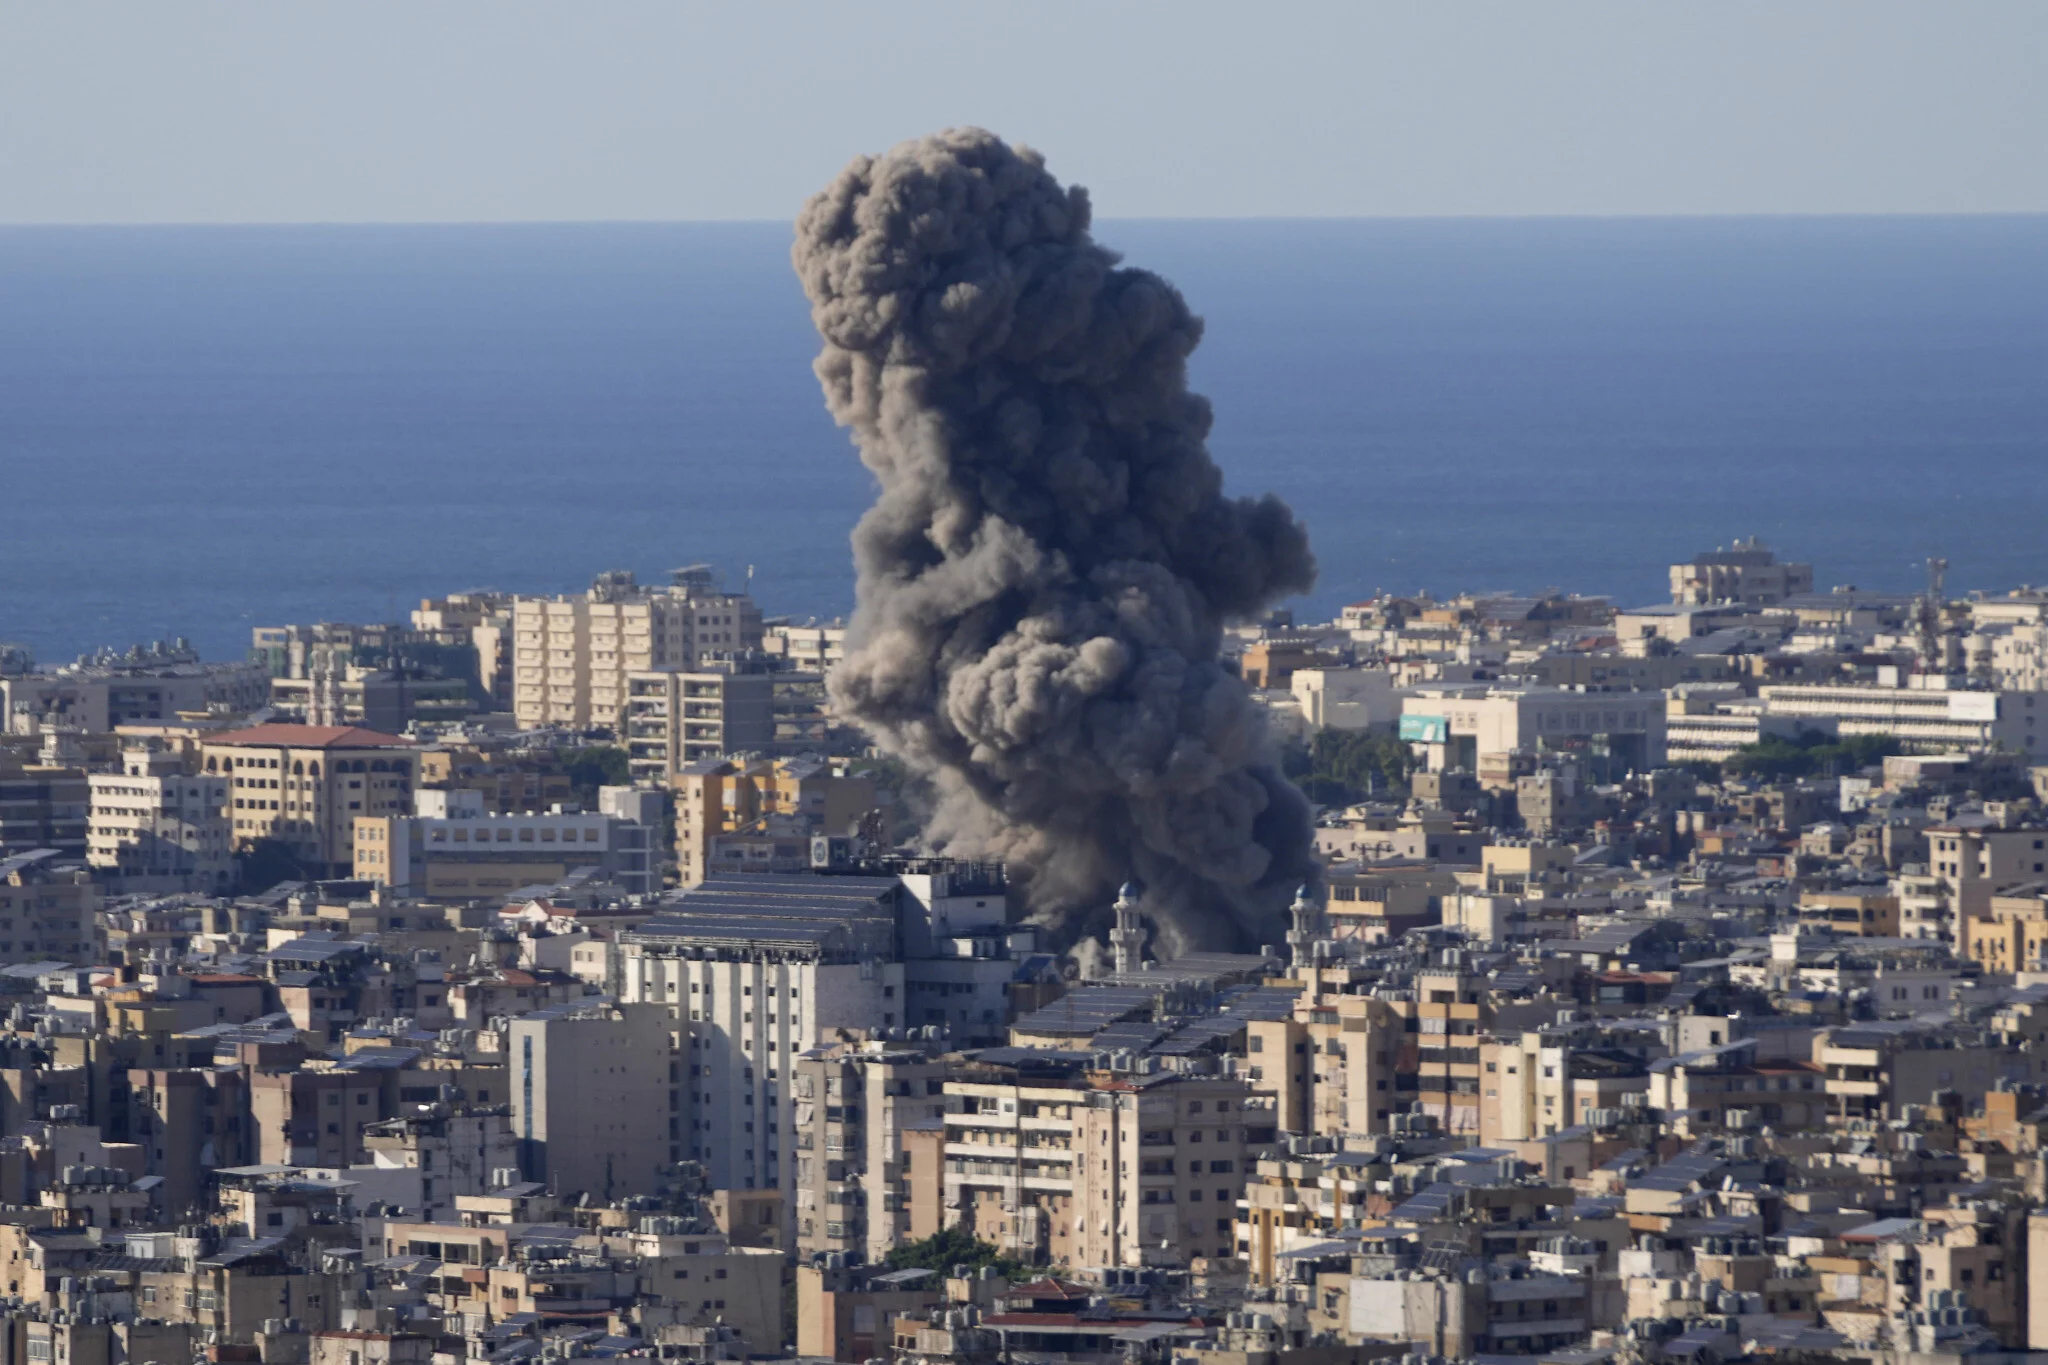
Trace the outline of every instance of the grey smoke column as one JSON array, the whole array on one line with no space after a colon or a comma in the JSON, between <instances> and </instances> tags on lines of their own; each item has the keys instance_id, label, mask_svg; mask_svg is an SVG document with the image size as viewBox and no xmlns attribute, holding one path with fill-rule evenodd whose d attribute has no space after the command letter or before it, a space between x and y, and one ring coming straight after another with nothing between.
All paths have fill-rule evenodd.
<instances>
[{"instance_id":1,"label":"grey smoke column","mask_svg":"<svg viewBox=\"0 0 2048 1365\"><path fill-rule=\"evenodd\" d=\"M1203 329L1174 287L1093 242L1086 191L1058 184L1037 154L977 129L955 129L855 161L801 212L792 256L825 346L815 365L832 415L851 430L881 492L853 535L859 592L846 660L832 676L834 702L937 788L933 840L942 848L1008 857L1039 915L1073 933L1099 923L1120 881L1135 875L1169 951L1268 942L1297 885L1315 875L1307 804L1281 773L1259 712L1219 659L1221 628L1313 583L1315 569L1303 529L1277 498L1228 499L1205 445L1211 408L1186 387L1186 362Z\"/></svg>"}]
</instances>

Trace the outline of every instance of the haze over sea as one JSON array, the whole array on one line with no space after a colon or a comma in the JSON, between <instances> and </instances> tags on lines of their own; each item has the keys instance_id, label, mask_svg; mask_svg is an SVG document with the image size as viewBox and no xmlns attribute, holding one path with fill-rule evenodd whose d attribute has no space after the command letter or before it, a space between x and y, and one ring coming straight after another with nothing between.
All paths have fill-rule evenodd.
<instances>
[{"instance_id":1,"label":"haze over sea","mask_svg":"<svg viewBox=\"0 0 2048 1365\"><path fill-rule=\"evenodd\" d=\"M653 578L682 563L708 561L780 614L833 616L852 604L847 532L870 498L871 482L824 412L808 364L816 346L780 224L463 227L0 229L0 639L28 643L42 661L179 633L213 657L241 657L254 624L402 618L421 596L474 587L565 592L616 566ZM1217 409L1212 446L1235 492L1277 491L1309 522L1323 579L1297 610L1316 619L1374 591L1565 588L1635 602L1665 599L1664 565L1748 533L1816 566L1818 584L1915 591L1930 553L1949 557L1953 590L2048 582L2048 217L1949 219L1454 220L1105 222L1098 237L1177 283L1209 326L1193 375Z\"/></svg>"}]
</instances>

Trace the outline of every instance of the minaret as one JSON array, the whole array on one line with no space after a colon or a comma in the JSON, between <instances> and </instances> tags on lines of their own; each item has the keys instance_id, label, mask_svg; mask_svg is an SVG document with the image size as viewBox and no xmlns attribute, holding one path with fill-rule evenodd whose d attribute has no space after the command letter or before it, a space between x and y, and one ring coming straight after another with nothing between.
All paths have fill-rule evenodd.
<instances>
[{"instance_id":1,"label":"minaret","mask_svg":"<svg viewBox=\"0 0 2048 1365\"><path fill-rule=\"evenodd\" d=\"M1303 974L1311 967L1313 959L1313 946L1317 936L1318 906L1312 898L1309 886L1304 883L1299 889L1290 910L1291 926L1286 936L1290 951L1293 970Z\"/></svg>"},{"instance_id":2,"label":"minaret","mask_svg":"<svg viewBox=\"0 0 2048 1365\"><path fill-rule=\"evenodd\" d=\"M1115 970L1120 974L1141 971L1141 952L1146 935L1139 921L1138 891L1134 882L1126 881L1114 906L1115 924L1109 935L1115 963Z\"/></svg>"}]
</instances>

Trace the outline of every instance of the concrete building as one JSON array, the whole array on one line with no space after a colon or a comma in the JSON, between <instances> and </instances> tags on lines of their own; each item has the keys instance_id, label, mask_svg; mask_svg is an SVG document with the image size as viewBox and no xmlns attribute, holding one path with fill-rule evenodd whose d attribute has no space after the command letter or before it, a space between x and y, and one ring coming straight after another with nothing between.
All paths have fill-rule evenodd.
<instances>
[{"instance_id":1,"label":"concrete building","mask_svg":"<svg viewBox=\"0 0 2048 1365\"><path fill-rule=\"evenodd\" d=\"M704 759L686 764L674 777L676 808L676 854L681 885L690 888L714 873L744 871L747 867L714 866L713 845L719 836L736 834L778 819L792 826L788 833L804 835L844 835L877 808L877 794L871 779L850 774L846 764L809 756L779 759L756 758ZM886 831L877 831L875 844L886 843Z\"/></svg>"},{"instance_id":2,"label":"concrete building","mask_svg":"<svg viewBox=\"0 0 2048 1365\"><path fill-rule=\"evenodd\" d=\"M708 567L696 566L677 571L672 586L642 588L628 571L603 574L582 596L514 599L513 711L522 729L555 725L578 729L601 727L624 732L629 712L631 674L655 671L698 671L714 656L743 655L761 649L763 629L760 611L749 596L718 591Z\"/></svg>"},{"instance_id":3,"label":"concrete building","mask_svg":"<svg viewBox=\"0 0 2048 1365\"><path fill-rule=\"evenodd\" d=\"M1959 933L1965 921L1991 913L1991 898L2004 889L2048 874L2048 828L2029 826L2009 828L1982 815L1969 815L1925 828L1930 874L1944 879L1952 919Z\"/></svg>"},{"instance_id":4,"label":"concrete building","mask_svg":"<svg viewBox=\"0 0 2048 1365\"><path fill-rule=\"evenodd\" d=\"M903 1133L941 1118L945 1111L944 1083L955 1067L930 1044L872 1041L825 1046L799 1055L791 1079L796 1155L792 1174L796 1250L802 1259L837 1252L878 1265L892 1248L915 1239L911 1223L911 1201L901 1192L916 1160L904 1146Z\"/></svg>"},{"instance_id":5,"label":"concrete building","mask_svg":"<svg viewBox=\"0 0 2048 1365\"><path fill-rule=\"evenodd\" d=\"M1083 1069L1081 1056L1002 1049L985 1053L946 1086L944 1197L947 1221L1019 1258L1102 1267L1186 1266L1196 1258L1232 1255L1235 1206L1245 1187L1248 1149L1271 1134L1272 1115L1242 1078L1147 1069L1103 1072Z\"/></svg>"},{"instance_id":6,"label":"concrete building","mask_svg":"<svg viewBox=\"0 0 2048 1365\"><path fill-rule=\"evenodd\" d=\"M275 719L298 723L354 726L387 732L400 732L415 723L442 724L459 721L477 708L468 677L418 677L405 673L353 664L330 666L324 662L308 677L270 679L270 706Z\"/></svg>"},{"instance_id":7,"label":"concrete building","mask_svg":"<svg viewBox=\"0 0 2048 1365\"><path fill-rule=\"evenodd\" d=\"M766 658L721 661L717 666L694 672L656 671L632 673L628 678L628 712L622 736L634 782L672 785L689 765L742 752L767 750L775 741L774 677L768 671Z\"/></svg>"},{"instance_id":8,"label":"concrete building","mask_svg":"<svg viewBox=\"0 0 2048 1365\"><path fill-rule=\"evenodd\" d=\"M248 663L204 663L182 641L119 653L105 652L53 671L0 675L0 732L31 735L43 726L58 725L93 733L105 733L121 725L174 720L181 714L244 714L262 707L268 699L268 676L261 667Z\"/></svg>"},{"instance_id":9,"label":"concrete building","mask_svg":"<svg viewBox=\"0 0 2048 1365\"><path fill-rule=\"evenodd\" d=\"M793 671L824 675L844 659L846 629L837 623L803 625L775 622L764 629L763 650Z\"/></svg>"},{"instance_id":10,"label":"concrete building","mask_svg":"<svg viewBox=\"0 0 2048 1365\"><path fill-rule=\"evenodd\" d=\"M190 772L183 756L146 744L123 751L120 772L92 774L88 779L91 798L87 861L124 891L223 893L231 887L237 874L232 855L232 831L227 813L229 784L226 775Z\"/></svg>"},{"instance_id":11,"label":"concrete building","mask_svg":"<svg viewBox=\"0 0 2048 1365\"><path fill-rule=\"evenodd\" d=\"M91 797L86 771L71 763L23 763L7 750L0 750L0 857L41 849L51 849L68 857L84 858L87 852Z\"/></svg>"},{"instance_id":12,"label":"concrete building","mask_svg":"<svg viewBox=\"0 0 2048 1365\"><path fill-rule=\"evenodd\" d=\"M201 747L201 772L226 779L233 851L248 850L267 840L286 846L310 876L326 878L353 874L355 823L361 817L399 814L411 809L416 760L411 742L398 736L350 727L268 724L207 737Z\"/></svg>"},{"instance_id":13,"label":"concrete building","mask_svg":"<svg viewBox=\"0 0 2048 1365\"><path fill-rule=\"evenodd\" d=\"M1898 675L1897 670L1885 668L1877 685L1839 684L1764 685L1758 690L1766 716L1806 721L1821 729L1831 724L1843 736L1870 735L1895 738L1909 749L1925 752L2003 750L2024 755L2048 753L2048 694L1995 692L1960 688L1938 675Z\"/></svg>"},{"instance_id":14,"label":"concrete building","mask_svg":"<svg viewBox=\"0 0 2048 1365\"><path fill-rule=\"evenodd\" d=\"M414 793L415 815L364 815L355 820L353 876L409 895L449 899L473 899L561 881L578 868L594 868L629 894L644 895L660 890L658 837L660 795L629 788L601 788L599 812L562 811L545 814L487 814L481 793L467 790L425 790ZM626 819L630 805L637 816L651 804L652 820Z\"/></svg>"},{"instance_id":15,"label":"concrete building","mask_svg":"<svg viewBox=\"0 0 2048 1365\"><path fill-rule=\"evenodd\" d=\"M444 598L423 600L411 614L411 624L416 631L438 637L460 639L466 637L476 653L477 681L492 710L510 710L513 694L513 597L509 594L477 591L451 594Z\"/></svg>"},{"instance_id":16,"label":"concrete building","mask_svg":"<svg viewBox=\"0 0 2048 1365\"><path fill-rule=\"evenodd\" d=\"M459 1102L407 1106L408 1112L365 1127L364 1142L372 1166L380 1170L419 1171L421 1207L431 1216L453 1215L457 1197L483 1195L503 1187L520 1169L520 1146L507 1105L471 1105Z\"/></svg>"},{"instance_id":17,"label":"concrete building","mask_svg":"<svg viewBox=\"0 0 2048 1365\"><path fill-rule=\"evenodd\" d=\"M899 886L892 876L759 876L713 878L663 905L656 917L621 935L621 999L664 1006L675 1034L684 1090L666 1130L668 1160L699 1160L716 1188L766 1189L782 1185L795 1168L797 1130L791 1081L799 1055L831 1039L835 1030L872 1034L903 1025L905 967L897 958Z\"/></svg>"},{"instance_id":18,"label":"concrete building","mask_svg":"<svg viewBox=\"0 0 2048 1365\"><path fill-rule=\"evenodd\" d=\"M1686 605L1737 603L1752 606L1770 606L1792 595L1812 592L1814 579L1812 564L1779 562L1772 551L1754 536L1730 547L1700 554L1689 562L1669 567L1673 604Z\"/></svg>"},{"instance_id":19,"label":"concrete building","mask_svg":"<svg viewBox=\"0 0 2048 1365\"><path fill-rule=\"evenodd\" d=\"M1292 672L1290 685L1307 727L1345 729L1392 728L1402 712L1391 669L1362 668L1301 668Z\"/></svg>"},{"instance_id":20,"label":"concrete building","mask_svg":"<svg viewBox=\"0 0 2048 1365\"><path fill-rule=\"evenodd\" d=\"M670 1010L647 1002L594 1006L572 1001L513 1018L508 1037L514 1128L527 1178L547 1183L558 1195L585 1192L605 1200L656 1192L670 1157L670 1127L678 1122L682 1105L677 1031Z\"/></svg>"},{"instance_id":21,"label":"concrete building","mask_svg":"<svg viewBox=\"0 0 2048 1365\"><path fill-rule=\"evenodd\" d=\"M1654 768L1665 761L1665 702L1660 693L1600 693L1488 682L1432 685L1413 688L1404 699L1399 731L1401 738L1421 747L1431 772L1461 767L1488 782L1490 775L1511 773L1517 756L1531 759L1547 752L1574 753L1590 769L1606 768L1617 774Z\"/></svg>"},{"instance_id":22,"label":"concrete building","mask_svg":"<svg viewBox=\"0 0 2048 1365\"><path fill-rule=\"evenodd\" d=\"M1832 734L1836 723L1832 718L1767 714L1767 702L1745 695L1739 687L1725 684L1675 688L1666 701L1666 759L1673 763L1723 763L1739 749L1770 739L1792 740L1810 729Z\"/></svg>"},{"instance_id":23,"label":"concrete building","mask_svg":"<svg viewBox=\"0 0 2048 1365\"><path fill-rule=\"evenodd\" d=\"M95 912L99 903L90 875L84 868L67 862L48 849L0 858L0 965L54 961L81 964L97 960L100 949Z\"/></svg>"}]
</instances>

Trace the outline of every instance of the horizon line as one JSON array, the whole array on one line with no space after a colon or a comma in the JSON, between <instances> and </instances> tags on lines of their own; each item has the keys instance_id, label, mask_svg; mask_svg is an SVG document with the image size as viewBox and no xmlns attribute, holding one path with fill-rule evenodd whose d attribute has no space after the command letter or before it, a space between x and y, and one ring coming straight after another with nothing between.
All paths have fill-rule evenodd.
<instances>
[{"instance_id":1,"label":"horizon line","mask_svg":"<svg viewBox=\"0 0 2048 1365\"><path fill-rule=\"evenodd\" d=\"M1988 220L2048 218L2048 207L2037 209L1951 210L1784 210L1684 212L1594 212L1316 214L1144 214L1095 216L1095 223L1480 223L1503 222L1634 222ZM794 217L732 217L318 219L314 218L0 221L0 231L253 228L712 227L793 226Z\"/></svg>"}]
</instances>

